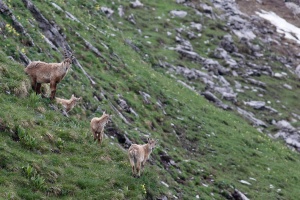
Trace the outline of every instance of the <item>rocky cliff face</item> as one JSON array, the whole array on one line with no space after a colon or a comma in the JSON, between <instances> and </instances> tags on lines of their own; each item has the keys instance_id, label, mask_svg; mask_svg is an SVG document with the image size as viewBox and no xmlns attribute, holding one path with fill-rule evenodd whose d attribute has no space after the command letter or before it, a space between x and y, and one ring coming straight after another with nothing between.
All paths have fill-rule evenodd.
<instances>
[{"instance_id":1,"label":"rocky cliff face","mask_svg":"<svg viewBox=\"0 0 300 200\"><path fill-rule=\"evenodd\" d=\"M212 6L202 3L198 4L194 2L186 1L179 1L185 5L194 8L201 7L203 14L213 19L222 21L227 25L222 28L226 29L227 34L220 40L218 47L211 52L211 59L203 58L196 53L192 51L192 45L188 49L185 44L189 43L188 39L176 48L179 53L191 60L191 62L197 62L202 65L202 70L190 69L186 67L163 63L161 66L176 74L180 74L186 78L184 85L191 89L193 89L189 84L190 80L195 80L199 79L206 85L203 91L197 91L214 104L219 107L226 110L234 110L239 113L259 130L273 138L283 138L291 148L300 151L300 136L299 128L295 127L292 124L296 126L299 121L299 112L297 104L288 105L284 90L294 93L293 98L297 98L299 83L298 69L299 59L299 41L297 37L289 39L284 36L288 33L282 32L271 22L259 16L259 14L263 8L270 12L274 10L288 19L293 23L293 12L287 8L285 4L279 0L271 3L267 1L256 1L241 2L233 0L212 0ZM278 87L278 91L274 93L274 87ZM180 39L181 43L186 39ZM222 12L215 10L216 8ZM252 9L252 13L248 12Z\"/></svg>"}]
</instances>

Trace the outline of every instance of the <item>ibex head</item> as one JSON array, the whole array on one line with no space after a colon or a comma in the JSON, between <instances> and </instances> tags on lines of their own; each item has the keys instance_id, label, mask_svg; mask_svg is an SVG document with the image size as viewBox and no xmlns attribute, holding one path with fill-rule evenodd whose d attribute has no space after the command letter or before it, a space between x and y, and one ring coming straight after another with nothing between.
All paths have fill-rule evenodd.
<instances>
[{"instance_id":1,"label":"ibex head","mask_svg":"<svg viewBox=\"0 0 300 200\"><path fill-rule=\"evenodd\" d=\"M71 99L77 102L81 100L83 98L80 97L78 98L74 96L76 95L72 94Z\"/></svg>"},{"instance_id":2,"label":"ibex head","mask_svg":"<svg viewBox=\"0 0 300 200\"><path fill-rule=\"evenodd\" d=\"M148 138L148 140L147 138L148 144L151 150L155 147L158 141L159 140L156 140Z\"/></svg>"}]
</instances>

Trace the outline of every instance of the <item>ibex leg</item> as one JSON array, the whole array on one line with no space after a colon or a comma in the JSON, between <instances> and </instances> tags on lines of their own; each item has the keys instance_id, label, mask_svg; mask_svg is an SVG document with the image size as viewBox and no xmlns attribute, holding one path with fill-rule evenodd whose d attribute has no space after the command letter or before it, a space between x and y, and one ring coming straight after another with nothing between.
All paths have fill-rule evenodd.
<instances>
[{"instance_id":1,"label":"ibex leg","mask_svg":"<svg viewBox=\"0 0 300 200\"><path fill-rule=\"evenodd\" d=\"M138 176L139 178L140 176L141 166L141 162L136 162L136 168Z\"/></svg>"},{"instance_id":2,"label":"ibex leg","mask_svg":"<svg viewBox=\"0 0 300 200\"><path fill-rule=\"evenodd\" d=\"M51 92L51 96L50 99L53 100L55 98L56 92L57 83L55 82L51 82L50 85Z\"/></svg>"},{"instance_id":3,"label":"ibex leg","mask_svg":"<svg viewBox=\"0 0 300 200\"><path fill-rule=\"evenodd\" d=\"M135 176L135 164L133 159L129 156L130 164L132 168L132 175Z\"/></svg>"},{"instance_id":4,"label":"ibex leg","mask_svg":"<svg viewBox=\"0 0 300 200\"><path fill-rule=\"evenodd\" d=\"M36 92L36 79L32 78L31 80L31 84L32 90Z\"/></svg>"},{"instance_id":5,"label":"ibex leg","mask_svg":"<svg viewBox=\"0 0 300 200\"><path fill-rule=\"evenodd\" d=\"M36 83L36 94L40 94L41 92L41 83Z\"/></svg>"}]
</instances>

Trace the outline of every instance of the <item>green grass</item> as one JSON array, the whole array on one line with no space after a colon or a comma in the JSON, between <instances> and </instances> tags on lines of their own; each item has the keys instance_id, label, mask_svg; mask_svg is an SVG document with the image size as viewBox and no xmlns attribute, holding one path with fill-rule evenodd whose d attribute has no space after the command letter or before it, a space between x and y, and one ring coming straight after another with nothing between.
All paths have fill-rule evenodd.
<instances>
[{"instance_id":1,"label":"green grass","mask_svg":"<svg viewBox=\"0 0 300 200\"><path fill-rule=\"evenodd\" d=\"M251 199L296 199L300 194L300 190L298 185L300 174L298 167L300 163L299 155L286 147L283 143L271 140L268 136L261 134L234 112L227 112L216 108L198 94L188 90L156 66L159 60L194 68L201 69L198 64L180 58L179 54L167 48L175 46L175 28L189 25L191 21L205 23L201 38L192 40L194 50L204 57L209 57L209 49L214 51L225 32L221 29L223 25L204 16L199 19L192 14L184 19L171 18L168 14L172 9L180 9L193 12L190 8L179 5L172 1L159 1L143 2L149 11L146 15L144 10L130 9L128 0L113 5L110 1L89 2L71 1L53 1L83 22L83 25L66 18L63 12L57 10L47 1L33 1L45 17L54 20L62 29L78 60L97 84L92 86L79 68L73 65L72 69L58 86L57 97L68 98L73 94L83 97L83 101L69 113L70 117L66 118L58 111L53 110L51 101L34 94L29 85L29 79L24 73L22 65L8 59L7 56L12 56L18 61L19 55L16 49L23 50L31 60L41 60L49 62L60 62L63 56L52 50L40 35L38 25L20 0L9 3L15 15L20 17L20 21L35 41L36 46L32 47L27 46L22 36L5 32L7 39L2 38L4 48L0 55L0 149L0 171L4 175L0 177L0 199L153 199L163 196L172 199L174 195L181 199L192 199L199 195L201 199L212 199L212 193L215 199L223 199L236 188L244 193ZM133 142L142 143L147 136L159 138L159 145L152 154L151 164L147 163L142 177L138 179L131 176L131 168L124 148L119 144L116 137L106 137L101 147L94 142L88 125L92 117L101 115L104 110L113 116L113 124L108 124L105 132L126 134ZM127 15L133 12L137 22L136 27L115 13L113 19L107 19L96 6L105 6L117 9L119 4L123 5ZM119 94L138 115L121 111L130 124L126 124L115 112L110 105L117 106ZM280 95L281 100L294 107L298 104L291 91L286 91L285 96L276 90L277 85L268 89L270 99L273 93ZM86 48L82 39L74 35L75 31L98 48L104 57L113 67ZM175 164L166 166L160 158L164 153L168 155ZM136 52L123 42L129 38L142 51ZM149 104L144 103L140 91L150 95ZM259 79L271 85L277 82L263 76ZM242 101L252 97L256 94L249 93L241 97ZM194 81L195 88L204 88L203 83ZM242 184L240 180L251 182L250 186ZM162 104L165 112L156 104L159 100ZM10 23L9 19L1 16L1 20ZM295 80L288 80L289 84L296 85ZM166 31L172 32L172 37L167 36ZM119 58L111 56L113 51ZM141 28L142 34L138 33L137 28ZM164 186L161 181L167 183L169 187ZM159 21L156 16L162 17Z\"/></svg>"}]
</instances>

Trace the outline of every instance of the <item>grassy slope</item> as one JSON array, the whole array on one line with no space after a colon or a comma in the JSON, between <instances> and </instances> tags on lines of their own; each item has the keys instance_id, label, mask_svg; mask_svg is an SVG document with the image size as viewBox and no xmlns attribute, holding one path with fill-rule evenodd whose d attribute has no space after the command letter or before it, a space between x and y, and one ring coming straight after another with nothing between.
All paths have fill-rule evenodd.
<instances>
[{"instance_id":1,"label":"grassy slope","mask_svg":"<svg viewBox=\"0 0 300 200\"><path fill-rule=\"evenodd\" d=\"M76 65L58 87L57 96L67 98L73 93L78 96L83 96L83 103L70 112L70 118L66 118L49 107L49 100L40 98L31 93L23 97L24 86L28 88L28 78L24 75L22 66L7 59L5 55L12 55L17 58L16 46L23 50L33 60L38 59L47 61L60 60L61 56L49 48L38 32L37 23L33 29L27 19L33 19L30 13L25 9L21 0L11 3L15 15L20 16L20 20L34 39L38 47L29 47L23 45L24 38L7 32L5 41L1 35L5 50L0 55L1 91L0 95L1 143L0 164L1 173L5 175L0 177L0 198L7 199L73 198L106 199L141 199L158 197L163 194L171 198L175 195L183 199L192 199L198 194L201 199L211 199L212 193L216 199L222 199L235 187L247 194L250 199L294 199L300 195L298 183L300 175L298 168L300 162L299 155L292 152L281 143L272 141L266 136L259 133L238 116L215 108L200 96L184 88L161 72L153 70L150 66L158 59L166 57L176 63L187 63L174 52L160 47L171 44L173 40L153 30L165 26L175 34L173 28L189 22L181 19L166 20L169 11L180 7L172 1L152 1L148 3L149 17L140 10L133 10L128 7L129 1L123 1L126 13L134 12L138 25L143 28L143 35L139 36L137 30L128 22L115 16L115 20L108 20L97 10L97 6L107 6L116 9L110 2L86 3L54 1L86 24L82 25L65 18L62 12L55 10L49 2L34 2L38 8L48 7L54 10L43 10L43 14L49 19L55 19L56 23L63 27L69 43L73 45L77 57L88 73L92 75L97 84L93 88ZM147 164L145 174L139 179L132 178L125 151L119 146L116 139L106 138L103 147L97 146L92 140L89 130L89 121L92 117L101 115L101 110L105 110L109 113L114 113L108 102L115 104L119 93L140 116L137 117L129 113L123 113L132 122L129 126L116 116L112 119L120 131L127 134L132 140L140 143L147 133L161 140L160 144L153 154L154 165ZM84 47L83 41L74 35L74 31L78 32L87 40L100 49L103 54L116 68L111 68ZM148 53L150 58L145 57L124 44L124 38L130 38L141 48L143 53ZM177 164L164 169L159 155L166 152ZM207 38L205 33L201 40L194 44L195 50L205 56L207 51L199 48ZM144 104L139 90L151 95L150 104ZM99 96L101 92L105 93L108 100L97 101L93 96ZM155 104L158 99L162 102L167 115ZM122 60L108 58L111 51L117 54ZM207 19L201 19L209 28L215 23ZM241 179L251 182L251 187L240 183ZM17 143L12 139L17 133L21 140ZM147 44L144 35L148 35L152 45ZM163 21L155 20L154 16L163 16ZM109 51L102 45L101 41L110 47ZM160 181L166 182L170 187L162 186ZM38 53L39 47L48 54ZM214 31L207 28L207 35ZM197 64L189 63L192 68ZM146 193L142 190L145 183ZM89 25L97 26L98 30ZM188 20L198 20L192 17ZM250 180L250 176L257 181ZM218 30L220 35L225 34ZM87 32L86 25L90 28Z\"/></svg>"}]
</instances>

